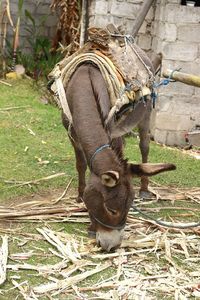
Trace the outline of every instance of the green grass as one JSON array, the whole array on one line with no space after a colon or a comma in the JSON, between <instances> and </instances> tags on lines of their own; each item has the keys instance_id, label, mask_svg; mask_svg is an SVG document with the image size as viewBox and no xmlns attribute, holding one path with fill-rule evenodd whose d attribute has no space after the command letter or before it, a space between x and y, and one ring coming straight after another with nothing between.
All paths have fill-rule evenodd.
<instances>
[{"instance_id":1,"label":"green grass","mask_svg":"<svg viewBox=\"0 0 200 300\"><path fill-rule=\"evenodd\" d=\"M153 163L166 162L173 163L176 165L177 169L174 171L163 173L159 175L152 177L153 180L159 184L168 185L175 187L200 187L200 161L190 156L183 153L179 150L175 148L167 148L159 145L153 142L151 142L150 146L149 161ZM141 158L139 150L138 142L135 138L134 140L129 138L129 140L126 146L126 155L130 161L137 162L141 161Z\"/></svg>"},{"instance_id":2,"label":"green grass","mask_svg":"<svg viewBox=\"0 0 200 300\"><path fill-rule=\"evenodd\" d=\"M73 151L70 144L66 139L66 132L61 124L60 111L55 107L51 105L45 105L40 102L41 93L30 81L13 82L13 87L0 86L0 109L11 107L22 106L22 109L13 109L9 111L0 111L0 151L1 155L0 166L0 191L1 189L0 199L8 198L30 193L39 190L45 190L49 188L61 187L65 185L68 179L65 176L44 182L34 189L30 191L30 187L17 188L5 183L6 180L27 181L36 179L62 172L66 172L67 176L75 175L73 156ZM49 164L40 164L40 161L49 161ZM35 135L31 134L32 130Z\"/></svg>"},{"instance_id":3,"label":"green grass","mask_svg":"<svg viewBox=\"0 0 200 300\"><path fill-rule=\"evenodd\" d=\"M68 139L66 139L66 132L61 123L60 112L57 107L50 105L45 105L40 102L41 93L39 86L33 84L33 82L28 80L12 81L12 87L0 85L0 151L1 155L0 164L0 198L1 200L43 191L47 191L51 189L64 187L71 176L76 176L73 149ZM199 174L200 166L200 162L188 156L183 154L178 150L170 150L162 147L152 142L149 158L151 162L171 162L177 165L178 170L155 176L154 180L160 184L189 187L194 186L200 186L200 178ZM37 179L58 173L65 172L66 176L57 178L35 185L19 187L5 182L10 180L21 181L27 181ZM138 144L138 140L134 138L127 138L125 155L132 161L139 162L141 159ZM3 110L8 107L23 107L19 109ZM49 161L46 165L39 162ZM35 135L31 134L32 130Z\"/></svg>"}]
</instances>

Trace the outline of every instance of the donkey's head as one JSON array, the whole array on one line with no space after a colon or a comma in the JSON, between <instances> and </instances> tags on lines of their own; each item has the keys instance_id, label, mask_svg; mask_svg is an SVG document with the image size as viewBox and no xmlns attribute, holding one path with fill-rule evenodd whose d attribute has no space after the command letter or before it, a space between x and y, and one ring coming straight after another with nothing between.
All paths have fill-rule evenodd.
<instances>
[{"instance_id":1,"label":"donkey's head","mask_svg":"<svg viewBox=\"0 0 200 300\"><path fill-rule=\"evenodd\" d=\"M109 251L120 246L123 236L123 230L125 226L127 215L135 195L131 183L131 177L136 176L152 176L165 171L174 170L175 166L172 164L130 164L125 163L120 172L118 172L111 170L98 176L92 173L84 193L84 201L86 205L92 222L90 230L96 233L96 241L104 250Z\"/></svg>"}]
</instances>

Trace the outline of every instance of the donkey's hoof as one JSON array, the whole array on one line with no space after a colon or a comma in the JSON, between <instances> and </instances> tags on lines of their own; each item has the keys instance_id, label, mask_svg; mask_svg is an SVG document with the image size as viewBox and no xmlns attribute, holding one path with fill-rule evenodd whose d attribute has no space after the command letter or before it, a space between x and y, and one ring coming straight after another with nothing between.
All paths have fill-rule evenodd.
<instances>
[{"instance_id":1,"label":"donkey's hoof","mask_svg":"<svg viewBox=\"0 0 200 300\"><path fill-rule=\"evenodd\" d=\"M139 193L139 197L143 199L155 199L155 195L149 191L140 191Z\"/></svg>"},{"instance_id":2,"label":"donkey's hoof","mask_svg":"<svg viewBox=\"0 0 200 300\"><path fill-rule=\"evenodd\" d=\"M76 199L77 204L78 203L82 203L83 202L83 198L80 196L79 195Z\"/></svg>"}]
</instances>

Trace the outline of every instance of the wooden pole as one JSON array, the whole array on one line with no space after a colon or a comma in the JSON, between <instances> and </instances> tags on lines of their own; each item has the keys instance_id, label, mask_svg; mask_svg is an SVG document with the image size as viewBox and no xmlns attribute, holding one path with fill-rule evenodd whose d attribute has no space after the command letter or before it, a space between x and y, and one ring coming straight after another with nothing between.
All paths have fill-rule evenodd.
<instances>
[{"instance_id":1,"label":"wooden pole","mask_svg":"<svg viewBox=\"0 0 200 300\"><path fill-rule=\"evenodd\" d=\"M184 72L174 71L169 69L167 69L162 72L163 77L170 78L176 81L179 81L186 84L197 87L200 87L200 77L192 74L182 73Z\"/></svg>"},{"instance_id":2,"label":"wooden pole","mask_svg":"<svg viewBox=\"0 0 200 300\"><path fill-rule=\"evenodd\" d=\"M141 8L139 13L134 23L132 33L131 33L134 38L137 34L147 14L154 1L155 0L144 0L144 1Z\"/></svg>"},{"instance_id":3,"label":"wooden pole","mask_svg":"<svg viewBox=\"0 0 200 300\"><path fill-rule=\"evenodd\" d=\"M81 18L80 35L80 46L81 48L84 44L86 40L86 34L88 33L86 33L88 25L87 22L88 14L87 10L88 12L88 0L82 0L82 9Z\"/></svg>"}]
</instances>

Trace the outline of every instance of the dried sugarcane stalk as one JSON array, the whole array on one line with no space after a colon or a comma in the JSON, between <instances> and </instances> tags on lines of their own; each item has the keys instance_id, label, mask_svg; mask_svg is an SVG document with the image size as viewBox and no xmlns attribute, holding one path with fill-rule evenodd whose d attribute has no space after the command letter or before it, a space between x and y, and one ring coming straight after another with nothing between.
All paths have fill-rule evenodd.
<instances>
[{"instance_id":1,"label":"dried sugarcane stalk","mask_svg":"<svg viewBox=\"0 0 200 300\"><path fill-rule=\"evenodd\" d=\"M51 230L47 228L42 228L44 229L39 228L36 230L41 233L50 244L57 248L57 249L61 254L63 257L75 263L80 259L81 259L81 257L76 248L77 246L75 243L75 241L67 241L66 244L63 243L55 233Z\"/></svg>"},{"instance_id":2,"label":"dried sugarcane stalk","mask_svg":"<svg viewBox=\"0 0 200 300\"><path fill-rule=\"evenodd\" d=\"M32 216L43 215L48 214L49 215L53 214L66 213L66 209L65 207L55 208L51 207L53 208L46 208L48 209L42 208L34 210L28 209L30 210L14 210L0 209L0 219L5 219L10 218L8 219L15 218L19 218L27 216Z\"/></svg>"},{"instance_id":3,"label":"dried sugarcane stalk","mask_svg":"<svg viewBox=\"0 0 200 300\"><path fill-rule=\"evenodd\" d=\"M27 292L28 288L27 290L27 283L29 282L25 281L21 283L19 283L14 280L12 280L12 282L15 288L19 288L18 289L20 293L23 297L24 300L39 300L36 296L33 291L30 291L28 294ZM23 285L26 285L26 287L23 287Z\"/></svg>"},{"instance_id":4,"label":"dried sugarcane stalk","mask_svg":"<svg viewBox=\"0 0 200 300\"><path fill-rule=\"evenodd\" d=\"M110 262L97 266L96 268L82 273L65 279L63 280L59 280L56 282L51 283L47 284L40 285L33 288L33 291L37 294L41 294L50 292L54 290L61 290L66 289L79 282L85 279L110 267L112 263Z\"/></svg>"},{"instance_id":5,"label":"dried sugarcane stalk","mask_svg":"<svg viewBox=\"0 0 200 300\"><path fill-rule=\"evenodd\" d=\"M65 173L56 173L58 174L54 174L49 176L34 180L26 181L24 182L16 181L16 184L13 186L17 187L20 187L26 185L37 184L42 181L47 181L47 180L62 176L64 176L67 174ZM15 183L15 181L3 181L6 183Z\"/></svg>"},{"instance_id":6,"label":"dried sugarcane stalk","mask_svg":"<svg viewBox=\"0 0 200 300\"><path fill-rule=\"evenodd\" d=\"M45 273L49 274L61 271L61 270L66 268L68 265L68 263L64 260L56 264L52 265L39 265L23 264L8 264L6 268L14 271L19 270L32 270L37 271L40 273Z\"/></svg>"},{"instance_id":7,"label":"dried sugarcane stalk","mask_svg":"<svg viewBox=\"0 0 200 300\"><path fill-rule=\"evenodd\" d=\"M73 178L71 178L68 184L67 185L67 186L61 196L56 199L52 201L54 205L55 204L59 202L59 201L63 199L63 198L66 194L73 180Z\"/></svg>"},{"instance_id":8,"label":"dried sugarcane stalk","mask_svg":"<svg viewBox=\"0 0 200 300\"><path fill-rule=\"evenodd\" d=\"M3 236L2 239L2 245L0 249L0 285L4 283L6 279L7 264L8 254L8 238L7 236Z\"/></svg>"}]
</instances>

